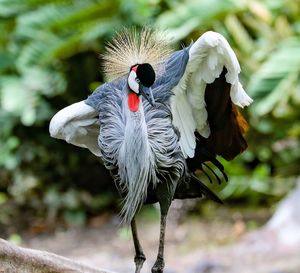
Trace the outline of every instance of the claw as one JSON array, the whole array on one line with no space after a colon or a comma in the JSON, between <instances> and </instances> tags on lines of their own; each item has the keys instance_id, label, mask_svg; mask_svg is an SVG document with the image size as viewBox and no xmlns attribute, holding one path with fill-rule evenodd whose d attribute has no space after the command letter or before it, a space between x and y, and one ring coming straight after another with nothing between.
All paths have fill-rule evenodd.
<instances>
[{"instance_id":1,"label":"claw","mask_svg":"<svg viewBox=\"0 0 300 273\"><path fill-rule=\"evenodd\" d=\"M163 273L164 267L165 266L164 259L160 257L157 257L157 259L153 267L152 268L151 272L154 273Z\"/></svg>"}]
</instances>

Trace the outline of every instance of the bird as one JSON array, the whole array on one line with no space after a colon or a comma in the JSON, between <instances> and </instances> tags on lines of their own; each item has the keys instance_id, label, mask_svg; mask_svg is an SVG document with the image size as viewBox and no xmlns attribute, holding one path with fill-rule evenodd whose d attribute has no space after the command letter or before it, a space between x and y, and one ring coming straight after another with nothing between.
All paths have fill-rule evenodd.
<instances>
[{"instance_id":1,"label":"bird","mask_svg":"<svg viewBox=\"0 0 300 273\"><path fill-rule=\"evenodd\" d=\"M205 174L210 181L229 180L219 159L221 157L228 161L233 159L248 147L245 137L249 125L238 109L250 105L253 101L245 91L239 79L241 69L235 53L223 35L213 31L204 32L195 42L176 51L172 46L171 39L162 31L148 27L139 30L135 28L126 28L117 33L113 39L106 46L106 51L102 57L104 74L107 80L85 99L68 106L56 113L50 121L49 131L52 137L63 140L74 145L88 149L101 160L105 167L109 170L122 199L122 208L120 212L123 223L131 227L135 253L135 272L140 273L146 258L139 240L135 218L143 204L158 203L160 208L160 233L157 258L151 270L152 273L162 273L165 267L164 252L167 214L173 199L206 197L218 203L223 201L196 176L199 171Z\"/></svg>"}]
</instances>

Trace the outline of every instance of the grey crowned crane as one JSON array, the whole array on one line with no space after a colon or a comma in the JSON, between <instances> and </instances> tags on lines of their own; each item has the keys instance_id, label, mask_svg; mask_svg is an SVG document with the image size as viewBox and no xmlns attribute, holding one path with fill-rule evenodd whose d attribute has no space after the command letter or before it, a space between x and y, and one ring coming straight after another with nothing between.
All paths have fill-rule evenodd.
<instances>
[{"instance_id":1,"label":"grey crowned crane","mask_svg":"<svg viewBox=\"0 0 300 273\"><path fill-rule=\"evenodd\" d=\"M220 156L230 161L248 147L243 136L247 129L247 123L239 112L237 106L242 107L247 106L253 101L245 92L239 80L240 67L237 58L224 36L214 32L206 32L198 40L182 50L172 52L167 39L157 31L146 28L139 32L132 30L123 30L107 47L107 51L104 57L104 71L110 80L96 89L87 99L64 108L53 117L50 124L50 133L52 137L65 140L69 143L86 148L99 157L110 172L123 199L122 217L125 224L131 225L135 250L136 273L140 273L145 257L138 238L135 220L135 215L144 203L159 203L161 212L160 235L157 259L152 269L152 273L164 272L164 242L167 212L173 199L195 198L205 196L217 202L222 201L196 177L195 170L204 170L202 166L210 162L227 178L223 167L216 157ZM217 174L211 169L216 179L221 181Z\"/></svg>"}]
</instances>

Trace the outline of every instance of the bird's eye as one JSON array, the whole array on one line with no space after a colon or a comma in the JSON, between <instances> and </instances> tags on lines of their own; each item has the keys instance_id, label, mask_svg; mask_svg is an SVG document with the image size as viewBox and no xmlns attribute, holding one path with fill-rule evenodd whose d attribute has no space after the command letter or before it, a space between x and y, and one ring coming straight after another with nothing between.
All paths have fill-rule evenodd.
<instances>
[{"instance_id":1,"label":"bird's eye","mask_svg":"<svg viewBox=\"0 0 300 273\"><path fill-rule=\"evenodd\" d=\"M134 80L138 83L140 83L140 79L138 78L137 78Z\"/></svg>"}]
</instances>

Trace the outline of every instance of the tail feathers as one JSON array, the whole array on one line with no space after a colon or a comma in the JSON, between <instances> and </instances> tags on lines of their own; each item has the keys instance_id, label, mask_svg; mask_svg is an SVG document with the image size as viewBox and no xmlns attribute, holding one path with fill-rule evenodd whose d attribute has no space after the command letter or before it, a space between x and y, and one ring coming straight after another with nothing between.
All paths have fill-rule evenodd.
<instances>
[{"instance_id":1,"label":"tail feathers","mask_svg":"<svg viewBox=\"0 0 300 273\"><path fill-rule=\"evenodd\" d=\"M225 172L224 167L215 157L214 160L210 160L213 164L213 165L217 167L220 172L221 172L226 182L228 182L228 177L226 173ZM218 180L219 184L221 184L221 179L219 177L211 167L206 163L201 163L205 166L213 173L217 180ZM219 164L216 164L217 163Z\"/></svg>"},{"instance_id":2,"label":"tail feathers","mask_svg":"<svg viewBox=\"0 0 300 273\"><path fill-rule=\"evenodd\" d=\"M221 183L221 179L217 174L207 163L210 162L221 172L226 182L228 181L228 178L225 172L224 167L221 163L216 157L216 154L213 149L211 141L201 136L197 133L195 133L196 139L196 145L195 154L194 158L188 158L187 160L187 164L190 171L194 173L197 170L201 170L208 178L211 183L212 183L212 179L209 174L212 173L219 183ZM206 168L205 170L203 167L204 165Z\"/></svg>"},{"instance_id":3,"label":"tail feathers","mask_svg":"<svg viewBox=\"0 0 300 273\"><path fill-rule=\"evenodd\" d=\"M201 136L196 132L195 134L196 138L196 145L197 143L195 154L200 158L202 162L208 161L212 162L222 173L224 170L224 168L222 164L216 159L216 155L212 147L212 143L208 141L209 140Z\"/></svg>"},{"instance_id":4,"label":"tail feathers","mask_svg":"<svg viewBox=\"0 0 300 273\"><path fill-rule=\"evenodd\" d=\"M214 176L217 180L219 184L221 184L221 180L215 172L208 164L204 163L203 164L204 166L209 169Z\"/></svg>"},{"instance_id":5,"label":"tail feathers","mask_svg":"<svg viewBox=\"0 0 300 273\"><path fill-rule=\"evenodd\" d=\"M188 181L184 181L181 183L179 183L176 189L175 193L174 198L179 199L194 198L206 196L208 198L218 203L223 204L222 200L214 193L203 183L192 173L190 175L190 180Z\"/></svg>"},{"instance_id":6,"label":"tail feathers","mask_svg":"<svg viewBox=\"0 0 300 273\"><path fill-rule=\"evenodd\" d=\"M201 170L208 179L211 184L213 183L212 179L211 178L207 172L202 168L202 165L200 168ZM218 179L220 178L216 179L219 181Z\"/></svg>"}]
</instances>

